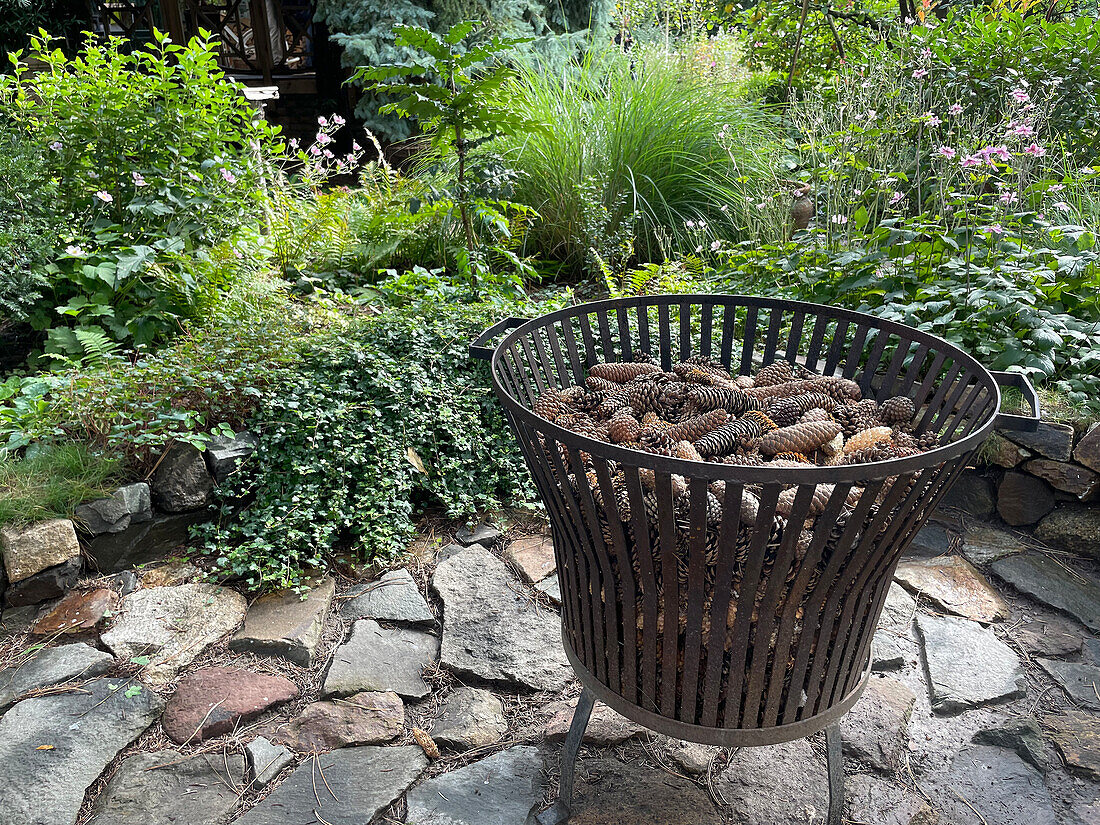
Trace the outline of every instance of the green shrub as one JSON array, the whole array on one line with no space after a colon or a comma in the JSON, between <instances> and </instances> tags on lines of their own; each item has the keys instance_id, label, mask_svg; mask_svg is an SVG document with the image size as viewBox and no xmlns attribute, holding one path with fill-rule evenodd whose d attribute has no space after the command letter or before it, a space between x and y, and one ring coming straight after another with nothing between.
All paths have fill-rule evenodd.
<instances>
[{"instance_id":1,"label":"green shrub","mask_svg":"<svg viewBox=\"0 0 1100 825\"><path fill-rule=\"evenodd\" d=\"M441 507L448 516L461 516L507 501L514 504L531 498L532 490L518 449L489 386L487 366L468 357L467 346L474 336L492 322L492 310L484 305L452 306L438 298L388 310L335 335L315 337L302 343L302 360L289 380L266 394L253 426L261 432L261 444L232 495L255 497L248 510L207 533L207 547L227 574L243 577L251 587L294 584L304 572L324 566L335 550L356 552L366 559L389 559L404 548L414 529L414 515L426 505Z\"/></svg>"},{"instance_id":2,"label":"green shrub","mask_svg":"<svg viewBox=\"0 0 1100 825\"><path fill-rule=\"evenodd\" d=\"M45 67L33 73L25 62L16 62L14 75L0 77L0 104L13 128L40 153L53 188L48 193L51 214L64 218L64 233L49 269L50 288L29 317L36 329L49 331L48 353L79 358L85 349L71 329L91 327L112 341L141 345L160 341L179 330L180 320L194 315L218 286L198 278L189 264L200 248L217 245L259 215L262 201L263 158L279 152L272 131L217 66L213 42L195 39L185 46L172 44L158 32L151 47L129 51L121 38L87 46L74 59L67 58L44 37L34 39L27 57Z\"/></svg>"},{"instance_id":3,"label":"green shrub","mask_svg":"<svg viewBox=\"0 0 1100 825\"><path fill-rule=\"evenodd\" d=\"M71 517L75 506L85 501L110 495L113 481L117 481L118 462L91 450L83 444L62 443L33 451L25 457L19 458L0 452L0 526L12 523L19 524L57 517Z\"/></svg>"},{"instance_id":4,"label":"green shrub","mask_svg":"<svg viewBox=\"0 0 1100 825\"><path fill-rule=\"evenodd\" d=\"M33 146L16 134L4 123L0 121L0 336L11 322L25 320L41 298L47 284L42 270L56 247L57 225L63 216L52 214L53 185L42 158Z\"/></svg>"},{"instance_id":5,"label":"green shrub","mask_svg":"<svg viewBox=\"0 0 1100 825\"><path fill-rule=\"evenodd\" d=\"M621 55L609 54L553 74L534 62L523 67L513 93L513 105L526 119L553 125L548 130L497 140L491 146L518 175L511 198L532 208L540 215L526 236L524 252L539 258L561 261L576 271L592 260L591 251L606 259L635 256L640 261L661 260L665 255L711 244L715 238L734 238L771 231L757 224L757 191L770 186L769 157L774 138L767 116L754 104L737 98L727 86L704 83L673 60L654 56L632 67Z\"/></svg>"},{"instance_id":6,"label":"green shrub","mask_svg":"<svg viewBox=\"0 0 1100 825\"><path fill-rule=\"evenodd\" d=\"M214 308L206 323L186 330L176 341L154 353L140 351L131 355L108 354L91 366L12 379L0 384L0 449L14 452L35 444L72 440L89 445L99 453L120 457L127 472L150 470L162 449L174 441L185 441L202 446L211 430L222 425L240 429L250 420L265 390L280 381L297 354L293 342L310 326L309 316L262 280L242 283Z\"/></svg>"}]
</instances>

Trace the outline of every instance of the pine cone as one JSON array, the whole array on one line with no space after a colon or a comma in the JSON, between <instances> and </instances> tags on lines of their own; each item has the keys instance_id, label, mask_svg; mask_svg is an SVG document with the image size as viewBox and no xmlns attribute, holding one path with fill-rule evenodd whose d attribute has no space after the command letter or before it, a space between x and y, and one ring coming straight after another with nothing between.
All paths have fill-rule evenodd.
<instances>
[{"instance_id":1,"label":"pine cone","mask_svg":"<svg viewBox=\"0 0 1100 825\"><path fill-rule=\"evenodd\" d=\"M607 419L612 417L621 410L630 406L628 391L621 390L618 392L608 396L598 405L597 414L601 417Z\"/></svg>"},{"instance_id":2,"label":"pine cone","mask_svg":"<svg viewBox=\"0 0 1100 825\"><path fill-rule=\"evenodd\" d=\"M810 381L813 390L818 391L830 396L840 403L845 403L851 401L857 401L863 396L858 384L850 379L834 377L820 377Z\"/></svg>"},{"instance_id":3,"label":"pine cone","mask_svg":"<svg viewBox=\"0 0 1100 825\"><path fill-rule=\"evenodd\" d=\"M887 460L894 457L892 445L887 441L879 441L844 454L843 464L862 464Z\"/></svg>"},{"instance_id":4,"label":"pine cone","mask_svg":"<svg viewBox=\"0 0 1100 825\"><path fill-rule=\"evenodd\" d=\"M878 421L877 415L878 411L876 407L861 402L855 405L839 406L832 411L832 416L841 426L846 437L850 438L859 432L876 426Z\"/></svg>"},{"instance_id":5,"label":"pine cone","mask_svg":"<svg viewBox=\"0 0 1100 825\"><path fill-rule=\"evenodd\" d=\"M682 440L675 443L673 450L673 454L678 458L688 460L701 461L705 460L702 456L689 441Z\"/></svg>"},{"instance_id":6,"label":"pine cone","mask_svg":"<svg viewBox=\"0 0 1100 825\"><path fill-rule=\"evenodd\" d=\"M826 421L834 419L824 408L814 408L804 412L799 419L799 423L804 423L810 421Z\"/></svg>"},{"instance_id":7,"label":"pine cone","mask_svg":"<svg viewBox=\"0 0 1100 825\"><path fill-rule=\"evenodd\" d=\"M548 387L547 390L540 394L538 398L535 402L532 409L538 415L553 422L562 411L563 403L562 393L556 387Z\"/></svg>"},{"instance_id":8,"label":"pine cone","mask_svg":"<svg viewBox=\"0 0 1100 825\"><path fill-rule=\"evenodd\" d=\"M844 455L851 455L881 443L891 443L893 436L892 428L879 426L867 429L857 433L846 441L844 448Z\"/></svg>"},{"instance_id":9,"label":"pine cone","mask_svg":"<svg viewBox=\"0 0 1100 825\"><path fill-rule=\"evenodd\" d=\"M915 405L912 399L904 396L897 396L887 399L881 406L879 416L882 423L894 427L901 425L909 424L915 414Z\"/></svg>"},{"instance_id":10,"label":"pine cone","mask_svg":"<svg viewBox=\"0 0 1100 825\"><path fill-rule=\"evenodd\" d=\"M831 397L821 393L805 393L799 395L772 400L766 408L769 416L778 426L789 426L798 422L801 416L811 409L818 408L828 410L836 408L836 403Z\"/></svg>"},{"instance_id":11,"label":"pine cone","mask_svg":"<svg viewBox=\"0 0 1100 825\"><path fill-rule=\"evenodd\" d=\"M606 393L612 393L621 390L621 385L605 379L590 375L585 380L586 387L591 390Z\"/></svg>"},{"instance_id":12,"label":"pine cone","mask_svg":"<svg viewBox=\"0 0 1100 825\"><path fill-rule=\"evenodd\" d=\"M697 411L704 412L721 408L736 416L742 415L749 410L760 409L762 405L759 400L753 398L746 393L730 388L697 386L689 388L686 394L687 401L691 403Z\"/></svg>"},{"instance_id":13,"label":"pine cone","mask_svg":"<svg viewBox=\"0 0 1100 825\"><path fill-rule=\"evenodd\" d=\"M695 442L695 446L701 455L707 458L718 455L725 455L738 446L742 446L750 439L758 438L762 432L761 426L756 420L746 416L723 425L709 432Z\"/></svg>"},{"instance_id":14,"label":"pine cone","mask_svg":"<svg viewBox=\"0 0 1100 825\"><path fill-rule=\"evenodd\" d=\"M652 380L636 379L627 384L627 399L636 416L640 416L656 407L661 393L660 385Z\"/></svg>"},{"instance_id":15,"label":"pine cone","mask_svg":"<svg viewBox=\"0 0 1100 825\"><path fill-rule=\"evenodd\" d=\"M793 451L779 452L774 456L771 463L776 461L787 462L793 462L802 465L809 464L813 464L812 460L802 453Z\"/></svg>"},{"instance_id":16,"label":"pine cone","mask_svg":"<svg viewBox=\"0 0 1100 825\"><path fill-rule=\"evenodd\" d=\"M649 353L645 351L639 351L634 354L632 361L636 363L648 364L654 366L659 366L659 361Z\"/></svg>"},{"instance_id":17,"label":"pine cone","mask_svg":"<svg viewBox=\"0 0 1100 825\"><path fill-rule=\"evenodd\" d=\"M813 374L803 367L785 360L780 360L772 363L759 370L754 378L754 387L768 387L807 377Z\"/></svg>"},{"instance_id":18,"label":"pine cone","mask_svg":"<svg viewBox=\"0 0 1100 825\"><path fill-rule=\"evenodd\" d=\"M810 422L797 424L772 431L761 437L758 444L760 451L766 455L774 455L784 452L810 453L833 439L842 429L836 422L828 421L826 422Z\"/></svg>"},{"instance_id":19,"label":"pine cone","mask_svg":"<svg viewBox=\"0 0 1100 825\"><path fill-rule=\"evenodd\" d=\"M765 434L775 429L779 426L763 412L758 410L750 410L743 415L741 419L753 422L758 425L761 434Z\"/></svg>"},{"instance_id":20,"label":"pine cone","mask_svg":"<svg viewBox=\"0 0 1100 825\"><path fill-rule=\"evenodd\" d=\"M641 424L631 415L624 411L619 411L608 423L608 435L613 443L621 444L627 442L637 441L642 429Z\"/></svg>"},{"instance_id":21,"label":"pine cone","mask_svg":"<svg viewBox=\"0 0 1100 825\"><path fill-rule=\"evenodd\" d=\"M660 371L656 365L651 363L629 362L613 362L609 363L598 363L592 366L588 375L608 380L619 384L623 384L640 375L655 373Z\"/></svg>"},{"instance_id":22,"label":"pine cone","mask_svg":"<svg viewBox=\"0 0 1100 825\"><path fill-rule=\"evenodd\" d=\"M917 436L918 446L921 451L928 451L937 448L939 445L939 438L938 434L929 431Z\"/></svg>"},{"instance_id":23,"label":"pine cone","mask_svg":"<svg viewBox=\"0 0 1100 825\"><path fill-rule=\"evenodd\" d=\"M727 423L729 416L725 409L718 409L685 420L672 426L668 430L669 437L676 441L683 440L694 442L707 433Z\"/></svg>"}]
</instances>

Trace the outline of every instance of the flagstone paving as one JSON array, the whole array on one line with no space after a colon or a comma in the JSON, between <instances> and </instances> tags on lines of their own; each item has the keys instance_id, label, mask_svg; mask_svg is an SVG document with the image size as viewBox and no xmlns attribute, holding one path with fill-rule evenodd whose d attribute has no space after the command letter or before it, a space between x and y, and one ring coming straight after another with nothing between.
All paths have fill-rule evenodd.
<instances>
[{"instance_id":1,"label":"flagstone paving","mask_svg":"<svg viewBox=\"0 0 1100 825\"><path fill-rule=\"evenodd\" d=\"M328 823L335 825L521 825L555 793L561 744L580 693L561 648L558 581L549 536L480 525L370 580L324 579L305 594L279 593L250 603L230 587L201 584L202 571L184 562L90 582L60 604L0 613L0 825L138 825L186 821L198 825ZM925 529L889 591L872 650L873 675L863 696L841 723L846 772L846 817L870 825L1097 825L1100 799L1100 569L1095 552L1048 553L992 517L984 489L960 490L954 502L975 505L987 521L948 520ZM650 732L597 703L577 768L573 825L823 825L828 807L823 736L762 748L729 749L684 742Z\"/></svg>"}]
</instances>

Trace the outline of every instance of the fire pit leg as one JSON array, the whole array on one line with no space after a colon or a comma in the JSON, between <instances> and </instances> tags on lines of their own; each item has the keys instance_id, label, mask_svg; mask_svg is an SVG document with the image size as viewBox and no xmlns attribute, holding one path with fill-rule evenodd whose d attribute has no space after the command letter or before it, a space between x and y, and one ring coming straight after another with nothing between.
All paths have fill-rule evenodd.
<instances>
[{"instance_id":1,"label":"fire pit leg","mask_svg":"<svg viewBox=\"0 0 1100 825\"><path fill-rule=\"evenodd\" d=\"M562 751L558 798L548 809L528 820L529 825L563 825L569 821L576 759L595 703L595 695L585 687L580 697Z\"/></svg>"},{"instance_id":2,"label":"fire pit leg","mask_svg":"<svg viewBox=\"0 0 1100 825\"><path fill-rule=\"evenodd\" d=\"M841 825L844 806L844 778L841 735L838 725L834 724L826 728L828 779L830 797L828 815L828 825Z\"/></svg>"}]
</instances>

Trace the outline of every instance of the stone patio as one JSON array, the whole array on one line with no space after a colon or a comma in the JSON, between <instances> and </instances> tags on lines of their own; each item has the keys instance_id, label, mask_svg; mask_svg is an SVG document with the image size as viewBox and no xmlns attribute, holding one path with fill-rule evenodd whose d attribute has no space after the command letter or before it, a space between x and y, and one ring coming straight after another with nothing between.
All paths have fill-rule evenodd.
<instances>
[{"instance_id":1,"label":"stone patio","mask_svg":"<svg viewBox=\"0 0 1100 825\"><path fill-rule=\"evenodd\" d=\"M0 825L158 825L172 823L321 825L522 825L530 810L552 797L557 781L559 748L580 691L561 651L552 543L528 523L504 533L485 525L451 534L455 542L420 540L418 554L372 581L330 578L314 582L305 599L278 593L248 603L233 589L202 582L200 568L178 561L91 580L57 603L5 611L0 626ZM855 825L1098 825L1100 817L1100 552L1077 555L1044 547L1005 526L981 504L983 522L964 510L946 511L922 532L896 576L875 641L872 682L843 723L848 821ZM578 825L671 825L824 823L827 801L823 737L764 748L722 750L654 735L597 704L579 762L574 821Z\"/></svg>"}]
</instances>

